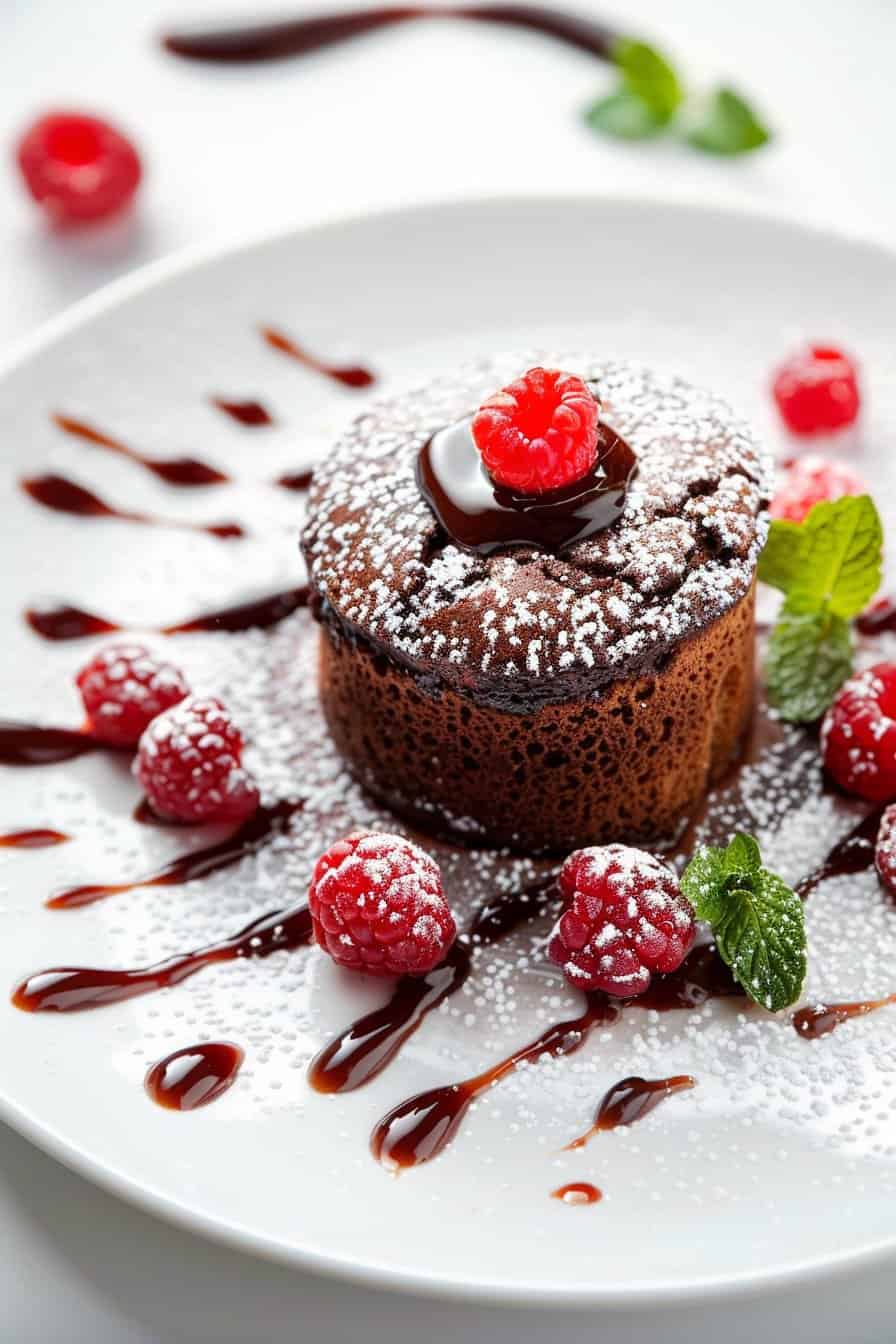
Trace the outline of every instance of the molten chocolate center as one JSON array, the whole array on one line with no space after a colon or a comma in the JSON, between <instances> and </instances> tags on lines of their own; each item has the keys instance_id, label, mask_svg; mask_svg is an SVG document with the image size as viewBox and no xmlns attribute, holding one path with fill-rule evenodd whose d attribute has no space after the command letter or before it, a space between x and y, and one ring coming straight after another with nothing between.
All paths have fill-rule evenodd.
<instances>
[{"instance_id":1,"label":"molten chocolate center","mask_svg":"<svg viewBox=\"0 0 896 1344\"><path fill-rule=\"evenodd\" d=\"M592 471L571 485L535 496L520 495L495 483L484 467L471 433L471 416L434 434L422 448L417 465L418 486L448 537L460 548L485 555L514 546L532 546L555 554L614 524L623 512L627 488L636 469L636 457L630 446L605 423L598 426L598 456Z\"/></svg>"}]
</instances>

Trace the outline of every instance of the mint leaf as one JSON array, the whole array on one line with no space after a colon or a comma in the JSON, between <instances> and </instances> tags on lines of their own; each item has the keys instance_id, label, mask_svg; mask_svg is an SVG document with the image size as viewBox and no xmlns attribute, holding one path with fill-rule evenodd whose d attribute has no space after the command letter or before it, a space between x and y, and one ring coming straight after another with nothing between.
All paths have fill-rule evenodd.
<instances>
[{"instance_id":1,"label":"mint leaf","mask_svg":"<svg viewBox=\"0 0 896 1344\"><path fill-rule=\"evenodd\" d=\"M879 515L870 497L862 494L816 504L800 527L801 539L797 571L787 590L789 607L798 610L812 610L824 605L838 615L847 619L860 614L880 585L883 535Z\"/></svg>"},{"instance_id":2,"label":"mint leaf","mask_svg":"<svg viewBox=\"0 0 896 1344\"><path fill-rule=\"evenodd\" d=\"M670 122L683 100L684 94L678 75L669 61L656 48L637 40L622 37L613 47L613 59L621 71L623 91L638 99L649 108L660 127Z\"/></svg>"},{"instance_id":3,"label":"mint leaf","mask_svg":"<svg viewBox=\"0 0 896 1344\"><path fill-rule=\"evenodd\" d=\"M806 612L789 612L787 602L769 641L766 665L766 680L769 699L785 720L798 723L811 723L821 718L852 669L852 643L849 626L843 618L830 611Z\"/></svg>"},{"instance_id":4,"label":"mint leaf","mask_svg":"<svg viewBox=\"0 0 896 1344\"><path fill-rule=\"evenodd\" d=\"M804 533L801 525L789 521L776 519L772 521L765 546L759 557L757 574L760 580L778 589L786 594L798 578L801 564L800 555Z\"/></svg>"},{"instance_id":5,"label":"mint leaf","mask_svg":"<svg viewBox=\"0 0 896 1344\"><path fill-rule=\"evenodd\" d=\"M758 844L752 837L738 833L726 849L702 847L689 863L681 879L681 890L694 907L698 918L710 923L718 951L742 987L759 1005L776 1012L798 1000L805 978L807 962L803 906L797 895L778 877L762 866Z\"/></svg>"},{"instance_id":6,"label":"mint leaf","mask_svg":"<svg viewBox=\"0 0 896 1344\"><path fill-rule=\"evenodd\" d=\"M594 102L584 113L585 121L591 128L616 138L631 140L647 139L660 134L666 125L665 121L658 117L650 105L637 95L623 88L616 92Z\"/></svg>"},{"instance_id":7,"label":"mint leaf","mask_svg":"<svg viewBox=\"0 0 896 1344\"><path fill-rule=\"evenodd\" d=\"M720 87L712 95L701 118L686 135L687 142L701 151L718 155L732 156L752 151L764 145L770 138L770 132L760 121L746 100L730 87Z\"/></svg>"}]
</instances>

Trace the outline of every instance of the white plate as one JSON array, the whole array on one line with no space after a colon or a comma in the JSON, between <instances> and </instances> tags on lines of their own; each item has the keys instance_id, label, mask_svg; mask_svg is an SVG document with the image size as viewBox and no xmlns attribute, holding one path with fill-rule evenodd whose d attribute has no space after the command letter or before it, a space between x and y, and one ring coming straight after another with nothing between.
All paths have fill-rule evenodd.
<instances>
[{"instance_id":1,"label":"white plate","mask_svg":"<svg viewBox=\"0 0 896 1344\"><path fill-rule=\"evenodd\" d=\"M288 1261L396 1287L524 1301L620 1303L735 1291L857 1263L896 1247L896 1057L885 1012L810 1046L787 1025L728 1002L656 1019L634 1012L573 1058L528 1068L482 1100L444 1156L395 1180L370 1159L366 1142L374 1120L411 1092L473 1073L575 1005L523 937L484 956L466 992L425 1023L396 1062L364 1090L338 1098L313 1094L303 1072L313 1050L385 991L341 976L314 950L210 969L178 988L89 1014L29 1016L2 1006L2 1114L37 1143L110 1188L190 1227ZM45 644L20 619L27 601L51 593L133 624L171 622L251 588L284 586L302 576L296 550L301 502L263 484L274 472L312 461L370 394L343 390L272 351L257 336L259 322L278 324L318 351L371 362L389 388L503 346L580 345L653 363L716 386L775 435L767 391L769 366L803 335L840 341L862 356L868 411L854 456L896 432L891 360L896 258L882 250L762 218L644 202L510 201L426 208L333 225L154 271L114 289L42 335L0 383L5 463L0 487L4 714L74 724L78 705L70 680L92 643ZM128 815L138 794L123 765L98 756L40 770L2 769L0 829L51 824L76 836L63 848L3 855L0 958L4 985L43 965L145 963L238 928L255 914L301 896L327 807L335 827L377 816L346 784L316 722L306 617L300 616L268 634L157 639L198 685L225 695L257 741L255 762L270 788L300 787L316 800L295 839L206 882L137 891L76 912L47 912L42 900L59 883L132 877L185 846L182 837L135 825ZM896 988L894 920L869 877L826 884L811 904L812 991L845 999ZM243 543L43 512L17 489L17 476L47 470L68 473L118 503L180 518L240 517L259 535ZM214 1106L183 1116L152 1106L140 1085L147 1065L175 1048L219 1036L240 1042L248 1058L236 1086ZM160 457L189 451L239 472L248 484L192 492L171 490L132 464L73 441L50 424L52 410L83 418ZM600 1137L580 1154L557 1151L584 1126L603 1089L623 1075L689 1072L700 1084L635 1127ZM791 878L829 844L833 823L823 802L793 840L756 825ZM245 431L208 405L213 394L261 398L277 416L274 429ZM603 1187L603 1204L573 1209L547 1197L556 1185L580 1178Z\"/></svg>"}]
</instances>

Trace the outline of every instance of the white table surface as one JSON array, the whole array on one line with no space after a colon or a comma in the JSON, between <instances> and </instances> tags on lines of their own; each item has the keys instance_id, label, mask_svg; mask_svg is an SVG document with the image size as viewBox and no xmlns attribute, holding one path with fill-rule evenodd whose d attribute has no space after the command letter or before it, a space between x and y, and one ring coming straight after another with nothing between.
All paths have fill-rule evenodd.
<instances>
[{"instance_id":1,"label":"white table surface","mask_svg":"<svg viewBox=\"0 0 896 1344\"><path fill-rule=\"evenodd\" d=\"M194 0L186 6L139 0L0 0L0 357L41 323L118 275L185 246L232 240L289 224L417 200L522 191L585 191L689 198L777 211L885 241L896 237L892 136L896 117L896 7L888 0L755 0L738 4L707 0L584 1L581 7L656 39L676 53L697 81L726 78L754 94L779 134L773 146L751 158L726 164L669 144L630 147L595 138L579 122L576 111L611 79L602 65L533 36L452 23L414 25L299 61L252 69L187 65L163 54L153 37L169 22L296 12L303 0L255 6L241 0ZM0 1341L109 1344L127 1341L361 1341L378 1344L418 1341L641 1341L719 1338L714 1309L622 1318L584 1313L529 1313L427 1302L313 1278L225 1250L156 1221L101 1193L0 1126ZM51 106L96 108L129 128L144 152L148 169L137 213L124 223L65 238L49 232L20 189L7 154L23 124ZM845 1288L835 1281L813 1290L810 1308L797 1293L742 1305L725 1313L724 1337L735 1344L765 1331L777 1337L877 1342L892 1339L891 1272L870 1270Z\"/></svg>"}]
</instances>

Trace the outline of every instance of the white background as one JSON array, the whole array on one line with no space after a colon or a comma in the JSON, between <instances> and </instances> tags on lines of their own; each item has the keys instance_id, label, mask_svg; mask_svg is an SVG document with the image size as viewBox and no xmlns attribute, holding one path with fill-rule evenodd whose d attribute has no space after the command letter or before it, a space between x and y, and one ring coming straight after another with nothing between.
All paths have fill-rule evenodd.
<instances>
[{"instance_id":1,"label":"white background","mask_svg":"<svg viewBox=\"0 0 896 1344\"><path fill-rule=\"evenodd\" d=\"M761 155L731 163L704 159L673 144L622 147L593 137L576 118L580 107L612 78L601 64L531 35L441 21L394 30L299 62L240 69L185 64L163 54L154 38L167 24L240 14L239 0L195 0L187 7L137 0L0 0L0 136L7 154L0 170L0 359L39 324L110 279L186 245L233 240L287 224L416 200L523 191L643 194L750 205L888 241L896 235L894 164L896 9L888 0L752 0L749 5L690 0L592 4L595 14L664 43L699 82L727 78L755 96L779 135ZM358 1341L397 1344L413 1340L652 1340L661 1337L662 1321L531 1315L418 1302L313 1279L224 1251L156 1222L93 1189L3 1129L0 1142L0 1339L14 1341ZM74 237L51 233L20 189L8 155L23 124L49 107L70 105L106 113L131 132L146 157L147 174L137 212L124 222ZM850 1339L872 1341L889 1289L880 1275L854 1286ZM781 1324L756 1303L729 1314L724 1332L734 1342ZM675 1328L698 1338L707 1316L675 1314ZM817 1310L842 1299L835 1283L814 1296ZM797 1303L781 1299L769 1311L795 1312ZM293 13L302 0L262 11Z\"/></svg>"}]
</instances>

